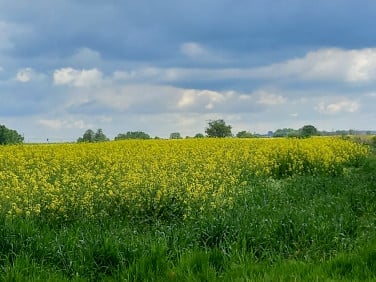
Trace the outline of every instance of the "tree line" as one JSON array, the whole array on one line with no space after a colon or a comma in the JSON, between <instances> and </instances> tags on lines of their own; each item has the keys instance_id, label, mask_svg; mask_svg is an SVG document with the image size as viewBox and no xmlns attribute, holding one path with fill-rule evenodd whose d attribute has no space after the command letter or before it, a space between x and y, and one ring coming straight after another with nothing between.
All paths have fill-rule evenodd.
<instances>
[{"instance_id":1,"label":"tree line","mask_svg":"<svg viewBox=\"0 0 376 282\"><path fill-rule=\"evenodd\" d=\"M201 133L197 133L192 137L186 136L186 138L202 138L206 137L213 138L224 138L228 137L247 138L265 137L265 135L260 135L243 130L234 135L232 132L232 126L227 124L223 119L219 119L215 120L210 120L205 130L205 135ZM306 125L301 128L296 130L297 129L288 128L278 129L274 132L270 132L266 135L269 137L282 137L305 138L317 135L329 135L328 132L319 132L314 125ZM4 125L0 125L0 145L9 144L16 144L23 143L24 139L16 130L10 129ZM82 136L77 139L77 142L86 142L90 143L108 141L110 140L104 133L102 129L97 129L95 133L92 129L87 129ZM150 135L142 131L129 131L125 133L119 133L114 139L115 141L119 140L136 139L152 139ZM174 132L169 135L170 139L184 139L179 132ZM153 139L160 139L157 136Z\"/></svg>"},{"instance_id":2,"label":"tree line","mask_svg":"<svg viewBox=\"0 0 376 282\"><path fill-rule=\"evenodd\" d=\"M202 133L198 133L193 136L193 138L202 138L206 137L213 138L219 138L234 137L232 130L232 126L227 124L222 118L217 120L212 120L208 122L208 125L205 130L206 136ZM319 131L315 127L311 125L306 125L300 129L296 130L288 128L283 129L279 129L275 132L267 136L270 137L291 137L304 138L316 135L319 135ZM82 137L78 138L77 142L96 142L107 141L109 140L103 132L102 129L99 129L95 132L89 128L83 135ZM134 139L153 139L150 135L142 131L129 131L125 133L119 133L114 139L115 141L119 140ZM240 138L251 138L264 137L264 136L252 133L248 131L240 131L234 136ZM184 139L179 132L172 132L169 137L171 139ZM186 136L187 139L192 137ZM159 139L157 136L155 139Z\"/></svg>"}]
</instances>

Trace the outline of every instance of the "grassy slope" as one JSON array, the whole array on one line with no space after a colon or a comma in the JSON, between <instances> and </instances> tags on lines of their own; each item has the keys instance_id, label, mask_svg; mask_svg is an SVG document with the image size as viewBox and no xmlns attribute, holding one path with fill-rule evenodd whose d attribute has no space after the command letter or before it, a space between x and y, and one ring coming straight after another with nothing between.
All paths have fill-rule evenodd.
<instances>
[{"instance_id":1,"label":"grassy slope","mask_svg":"<svg viewBox=\"0 0 376 282\"><path fill-rule=\"evenodd\" d=\"M209 212L203 217L184 223L178 222L172 217L162 222L150 220L130 222L117 219L92 222L82 221L65 224L20 220L9 221L2 217L0 224L0 280L23 281L101 280L178 281L225 281L264 280L269 281L314 280L348 281L359 280L376 280L376 159L373 155L363 167L348 170L348 175L337 177L323 177L301 176L281 180L259 179L244 192L246 196L235 200L234 208L224 213Z\"/></svg>"}]
</instances>

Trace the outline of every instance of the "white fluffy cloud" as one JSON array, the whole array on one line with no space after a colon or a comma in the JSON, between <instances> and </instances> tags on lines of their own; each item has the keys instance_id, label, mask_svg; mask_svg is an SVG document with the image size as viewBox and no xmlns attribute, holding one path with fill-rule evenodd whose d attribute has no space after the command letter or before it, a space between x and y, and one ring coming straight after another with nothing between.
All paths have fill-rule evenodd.
<instances>
[{"instance_id":1,"label":"white fluffy cloud","mask_svg":"<svg viewBox=\"0 0 376 282\"><path fill-rule=\"evenodd\" d=\"M201 68L170 68L146 67L125 71L118 71L113 74L118 79L136 81L175 82L183 80L187 81L191 80L195 81L206 80L213 81L230 80L234 79L239 80L266 80L275 81L275 80L291 82L306 81L326 81L334 83L343 82L353 84L358 83L371 82L376 80L376 48L370 48L354 50L347 50L335 48L327 48L307 53L304 57L291 59L280 63L254 68L215 68L211 69ZM195 43L187 43L182 45L181 49L184 54L193 58L204 57L201 59L206 59L211 56L208 52L199 45Z\"/></svg>"},{"instance_id":2,"label":"white fluffy cloud","mask_svg":"<svg viewBox=\"0 0 376 282\"><path fill-rule=\"evenodd\" d=\"M213 109L216 104L220 104L227 100L229 95L225 93L221 93L214 91L206 90L186 89L181 90L180 98L177 105L179 109L190 108L196 108L196 110L203 108L209 110Z\"/></svg>"},{"instance_id":3,"label":"white fluffy cloud","mask_svg":"<svg viewBox=\"0 0 376 282\"><path fill-rule=\"evenodd\" d=\"M346 113L352 113L357 112L360 107L360 105L358 102L346 99L339 99L338 101L328 102L321 102L316 108L320 113L327 114L337 114L345 112Z\"/></svg>"},{"instance_id":4,"label":"white fluffy cloud","mask_svg":"<svg viewBox=\"0 0 376 282\"><path fill-rule=\"evenodd\" d=\"M44 78L45 76L45 75L38 73L34 70L31 68L23 68L18 71L16 75L16 80L20 82L25 83L29 82L33 80L40 80Z\"/></svg>"},{"instance_id":5,"label":"white fluffy cloud","mask_svg":"<svg viewBox=\"0 0 376 282\"><path fill-rule=\"evenodd\" d=\"M286 78L300 80L316 80L339 81L354 83L373 81L376 77L376 48L370 48L355 50L346 50L335 48L329 48L310 52L305 57L293 59L280 63L255 69L250 72L251 76L267 78Z\"/></svg>"},{"instance_id":6,"label":"white fluffy cloud","mask_svg":"<svg viewBox=\"0 0 376 282\"><path fill-rule=\"evenodd\" d=\"M72 88L66 98L66 107L75 112L83 112L92 113L104 111L106 113L113 112L130 113L174 113L178 112L185 113L215 113L248 112L261 111L267 108L280 106L287 102L287 98L275 91L270 91L261 89L250 93L245 93L234 91L217 91L206 89L197 89L155 84L130 83L119 79L118 74L106 78L105 83L100 84L83 88ZM67 79L62 75L63 84L74 84L70 74Z\"/></svg>"},{"instance_id":7,"label":"white fluffy cloud","mask_svg":"<svg viewBox=\"0 0 376 282\"><path fill-rule=\"evenodd\" d=\"M282 96L266 90L258 90L249 94L245 94L234 91L226 91L220 92L216 91L192 89L181 89L181 94L178 103L178 108L183 109L190 109L194 111L199 111L200 109L213 110L219 109L222 111L244 111L247 107L251 111L256 105L268 107L271 106L281 105L286 102L286 98Z\"/></svg>"},{"instance_id":8,"label":"white fluffy cloud","mask_svg":"<svg viewBox=\"0 0 376 282\"><path fill-rule=\"evenodd\" d=\"M87 70L77 70L69 67L67 68L62 68L54 71L53 77L55 85L70 85L78 87L87 87L94 86L100 84L103 80L103 76L102 72L95 68Z\"/></svg>"},{"instance_id":9,"label":"white fluffy cloud","mask_svg":"<svg viewBox=\"0 0 376 282\"><path fill-rule=\"evenodd\" d=\"M29 68L25 68L27 69L20 70L17 74L16 79L21 82L27 82L31 80L32 72L33 71Z\"/></svg>"},{"instance_id":10,"label":"white fluffy cloud","mask_svg":"<svg viewBox=\"0 0 376 282\"><path fill-rule=\"evenodd\" d=\"M280 95L274 93L270 93L266 91L260 91L256 93L256 96L258 96L257 102L260 104L267 105L280 105L286 103L286 98Z\"/></svg>"}]
</instances>

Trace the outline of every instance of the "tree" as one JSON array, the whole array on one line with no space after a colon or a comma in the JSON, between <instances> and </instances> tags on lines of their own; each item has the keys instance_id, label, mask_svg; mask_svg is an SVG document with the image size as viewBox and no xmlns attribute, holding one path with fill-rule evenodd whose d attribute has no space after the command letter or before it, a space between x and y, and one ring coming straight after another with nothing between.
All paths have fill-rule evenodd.
<instances>
[{"instance_id":1,"label":"tree","mask_svg":"<svg viewBox=\"0 0 376 282\"><path fill-rule=\"evenodd\" d=\"M296 136L298 135L298 131L294 129L290 128L285 128L281 129L277 129L273 134L273 137L291 137Z\"/></svg>"},{"instance_id":2,"label":"tree","mask_svg":"<svg viewBox=\"0 0 376 282\"><path fill-rule=\"evenodd\" d=\"M174 132L170 134L170 139L182 139L181 134L178 132Z\"/></svg>"},{"instance_id":3,"label":"tree","mask_svg":"<svg viewBox=\"0 0 376 282\"><path fill-rule=\"evenodd\" d=\"M199 133L195 134L194 138L204 138L204 135L202 133Z\"/></svg>"},{"instance_id":4,"label":"tree","mask_svg":"<svg viewBox=\"0 0 376 282\"><path fill-rule=\"evenodd\" d=\"M220 138L227 137L231 137L232 135L231 128L233 128L229 125L226 125L225 121L222 119L218 119L220 120L209 121L208 126L205 131L208 137L216 137Z\"/></svg>"},{"instance_id":5,"label":"tree","mask_svg":"<svg viewBox=\"0 0 376 282\"><path fill-rule=\"evenodd\" d=\"M109 140L103 132L103 130L102 129L98 129L94 134L94 131L90 129L89 129L87 130L86 130L82 137L78 138L77 142L90 142L88 143L99 142L107 141Z\"/></svg>"},{"instance_id":6,"label":"tree","mask_svg":"<svg viewBox=\"0 0 376 282\"><path fill-rule=\"evenodd\" d=\"M301 138L302 136L300 131L299 130L295 130L291 132L286 136L289 138Z\"/></svg>"},{"instance_id":7,"label":"tree","mask_svg":"<svg viewBox=\"0 0 376 282\"><path fill-rule=\"evenodd\" d=\"M115 140L135 139L150 139L151 137L147 133L140 131L129 131L125 134L121 133L122 134L118 134L115 138Z\"/></svg>"},{"instance_id":8,"label":"tree","mask_svg":"<svg viewBox=\"0 0 376 282\"><path fill-rule=\"evenodd\" d=\"M23 142L24 140L23 136L22 136L15 130L9 129L4 125L0 125L0 145L11 144L18 144Z\"/></svg>"},{"instance_id":9,"label":"tree","mask_svg":"<svg viewBox=\"0 0 376 282\"><path fill-rule=\"evenodd\" d=\"M103 130L101 129L97 129L97 132L95 133L94 138L95 142L102 142L107 141L109 140L103 132Z\"/></svg>"},{"instance_id":10,"label":"tree","mask_svg":"<svg viewBox=\"0 0 376 282\"><path fill-rule=\"evenodd\" d=\"M299 130L301 137L308 137L318 135L318 130L312 125L306 125L304 126L300 129Z\"/></svg>"},{"instance_id":11,"label":"tree","mask_svg":"<svg viewBox=\"0 0 376 282\"><path fill-rule=\"evenodd\" d=\"M238 138L251 138L256 137L253 134L248 131L241 131L237 133L236 136Z\"/></svg>"},{"instance_id":12,"label":"tree","mask_svg":"<svg viewBox=\"0 0 376 282\"><path fill-rule=\"evenodd\" d=\"M82 137L78 138L77 142L89 142L91 143L95 141L95 134L93 130L89 129L87 130L86 130Z\"/></svg>"}]
</instances>

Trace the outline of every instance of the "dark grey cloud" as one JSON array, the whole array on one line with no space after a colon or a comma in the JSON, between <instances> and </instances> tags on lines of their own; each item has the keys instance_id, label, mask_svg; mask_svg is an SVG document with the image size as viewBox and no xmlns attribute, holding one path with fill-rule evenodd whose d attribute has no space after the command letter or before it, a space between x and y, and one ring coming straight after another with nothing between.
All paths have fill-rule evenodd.
<instances>
[{"instance_id":1,"label":"dark grey cloud","mask_svg":"<svg viewBox=\"0 0 376 282\"><path fill-rule=\"evenodd\" d=\"M255 59L256 63L269 63L271 58L283 60L297 52L302 54L308 50L322 46L339 46L345 48L358 48L376 45L376 36L372 36L373 31L371 27L376 23L374 16L376 9L375 1L319 1L311 2L294 0L282 1L230 1L226 0L206 1L175 1L169 0L159 2L145 1L60 1L4 2L0 3L0 14L4 20L25 27L24 31L11 37L14 47L8 52L12 57L23 59L45 56L68 56L80 47L88 47L94 50L99 50L103 58L111 60L137 61L158 64L192 64L192 61L182 59L179 50L180 44L189 41L198 42L211 49L217 50L230 58L227 64L242 62L249 57L248 64L254 64L254 57L250 54L261 52L263 58ZM289 52L277 53L281 49L289 49ZM198 60L195 65L201 65Z\"/></svg>"}]
</instances>

